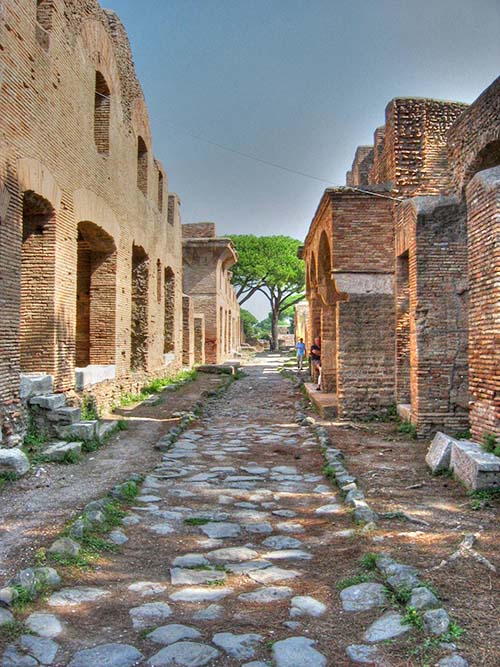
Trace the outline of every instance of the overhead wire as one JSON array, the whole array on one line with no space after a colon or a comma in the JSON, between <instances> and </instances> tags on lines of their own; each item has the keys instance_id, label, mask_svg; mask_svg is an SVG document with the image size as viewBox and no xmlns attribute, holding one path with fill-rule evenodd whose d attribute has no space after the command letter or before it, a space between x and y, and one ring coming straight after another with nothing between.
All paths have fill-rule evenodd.
<instances>
[{"instance_id":1,"label":"overhead wire","mask_svg":"<svg viewBox=\"0 0 500 667\"><path fill-rule=\"evenodd\" d=\"M325 183L333 187L338 187L332 181L298 170L293 169L284 165L271 161L265 159L225 145L190 131L168 120L164 120L161 122L168 124L179 132L185 135L212 146L250 160L290 173L320 182ZM363 189L356 186L347 185L342 187L375 197L387 199L395 201L402 201L402 199L388 195ZM111 97L95 91L95 94L109 100Z\"/></svg>"}]
</instances>

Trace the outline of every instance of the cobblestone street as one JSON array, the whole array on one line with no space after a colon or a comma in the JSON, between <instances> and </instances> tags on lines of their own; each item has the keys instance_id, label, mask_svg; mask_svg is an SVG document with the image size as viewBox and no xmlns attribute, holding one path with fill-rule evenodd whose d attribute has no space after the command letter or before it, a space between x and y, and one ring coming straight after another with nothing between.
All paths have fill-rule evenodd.
<instances>
[{"instance_id":1,"label":"cobblestone street","mask_svg":"<svg viewBox=\"0 0 500 667\"><path fill-rule=\"evenodd\" d=\"M28 619L28 626L57 643L47 643L43 662L36 662L36 651L19 663L15 648L8 648L2 666L48 664L75 667L145 665L184 665L265 666L273 659L277 666L319 667L333 663L332 645L328 640L332 618L331 599L336 571L321 572L317 556L336 534L341 542L351 533L343 533L350 523L330 486L325 484L317 442L311 431L295 423L298 391L276 371L277 360L245 369L245 377L232 385L227 394L216 402L195 426L182 435L146 479L122 531L115 531L113 539L124 544L93 571L84 571L48 598L47 604ZM24 648L35 638L26 637Z\"/></svg>"}]
</instances>

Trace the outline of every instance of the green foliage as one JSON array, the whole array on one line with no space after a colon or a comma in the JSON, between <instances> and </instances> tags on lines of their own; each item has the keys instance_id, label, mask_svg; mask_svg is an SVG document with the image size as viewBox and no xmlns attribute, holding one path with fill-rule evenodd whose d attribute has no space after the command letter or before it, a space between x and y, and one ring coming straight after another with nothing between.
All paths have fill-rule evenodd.
<instances>
[{"instance_id":1,"label":"green foliage","mask_svg":"<svg viewBox=\"0 0 500 667\"><path fill-rule=\"evenodd\" d=\"M378 422L382 423L397 422L399 418L397 411L397 407L395 403L393 403L386 408L379 412L371 414L362 419L362 421L369 422Z\"/></svg>"},{"instance_id":2,"label":"green foliage","mask_svg":"<svg viewBox=\"0 0 500 667\"><path fill-rule=\"evenodd\" d=\"M363 573L345 578L336 583L336 588L340 591L351 586L359 584L373 581L375 575L367 573Z\"/></svg>"},{"instance_id":3,"label":"green foliage","mask_svg":"<svg viewBox=\"0 0 500 667\"><path fill-rule=\"evenodd\" d=\"M410 625L416 628L419 632L423 632L423 622L422 618L420 614L415 607L409 606L407 609L402 621L403 624Z\"/></svg>"},{"instance_id":4,"label":"green foliage","mask_svg":"<svg viewBox=\"0 0 500 667\"><path fill-rule=\"evenodd\" d=\"M139 494L139 488L136 482L129 480L120 486L120 495L123 500L128 501L133 501Z\"/></svg>"},{"instance_id":5,"label":"green foliage","mask_svg":"<svg viewBox=\"0 0 500 667\"><path fill-rule=\"evenodd\" d=\"M0 474L0 490L8 483L16 481L18 478L15 472L3 472L1 473Z\"/></svg>"},{"instance_id":6,"label":"green foliage","mask_svg":"<svg viewBox=\"0 0 500 667\"><path fill-rule=\"evenodd\" d=\"M224 586L226 582L222 579L219 579L215 580L211 580L206 582L206 585L209 586L217 587L218 586Z\"/></svg>"},{"instance_id":7,"label":"green foliage","mask_svg":"<svg viewBox=\"0 0 500 667\"><path fill-rule=\"evenodd\" d=\"M377 554L372 552L368 552L362 556L360 563L363 569L370 571L374 571L376 568L376 564Z\"/></svg>"},{"instance_id":8,"label":"green foliage","mask_svg":"<svg viewBox=\"0 0 500 667\"><path fill-rule=\"evenodd\" d=\"M0 640L4 640L6 642L13 642L17 640L20 636L27 634L33 634L31 630L20 621L15 620L2 624L0 627Z\"/></svg>"},{"instance_id":9,"label":"green foliage","mask_svg":"<svg viewBox=\"0 0 500 667\"><path fill-rule=\"evenodd\" d=\"M197 526L205 525L211 522L211 520L209 519L198 517L193 517L185 519L184 518L184 523L188 525Z\"/></svg>"},{"instance_id":10,"label":"green foliage","mask_svg":"<svg viewBox=\"0 0 500 667\"><path fill-rule=\"evenodd\" d=\"M466 440L470 440L471 436L472 436L471 431L469 429L465 430L457 431L454 436L457 439L462 440L462 439Z\"/></svg>"},{"instance_id":11,"label":"green foliage","mask_svg":"<svg viewBox=\"0 0 500 667\"><path fill-rule=\"evenodd\" d=\"M277 323L281 314L303 298L303 292L305 284L305 274L304 261L297 258L297 251L302 242L287 236L267 236L257 237L253 235L234 235L230 237L236 248L238 255L238 262L232 268L233 275L232 281L236 288L238 299L241 305L254 294L258 291L268 298L272 311L272 322ZM274 350L278 341L272 340ZM271 332L271 338L275 335Z\"/></svg>"},{"instance_id":12,"label":"green foliage","mask_svg":"<svg viewBox=\"0 0 500 667\"><path fill-rule=\"evenodd\" d=\"M483 433L483 441L482 446L485 451L493 453L493 452L497 446L497 438L494 434L488 433Z\"/></svg>"},{"instance_id":13,"label":"green foliage","mask_svg":"<svg viewBox=\"0 0 500 667\"><path fill-rule=\"evenodd\" d=\"M195 369L188 371L183 371L175 375L161 378L156 378L142 388L140 392L136 393L131 393L127 392L121 395L119 402L119 407L125 407L146 400L150 395L162 392L167 386L178 385L195 380L197 376L197 371Z\"/></svg>"},{"instance_id":14,"label":"green foliage","mask_svg":"<svg viewBox=\"0 0 500 667\"><path fill-rule=\"evenodd\" d=\"M87 440L82 441L82 452L87 453L91 453L96 451L100 448L102 444L98 439L94 438L93 439Z\"/></svg>"},{"instance_id":15,"label":"green foliage","mask_svg":"<svg viewBox=\"0 0 500 667\"><path fill-rule=\"evenodd\" d=\"M35 556L34 556L37 567L41 567L45 566L47 559L47 555L45 547L41 547L35 552Z\"/></svg>"},{"instance_id":16,"label":"green foliage","mask_svg":"<svg viewBox=\"0 0 500 667\"><path fill-rule=\"evenodd\" d=\"M117 430L122 431L128 430L129 426L127 421L125 419L121 419L117 421Z\"/></svg>"},{"instance_id":17,"label":"green foliage","mask_svg":"<svg viewBox=\"0 0 500 667\"><path fill-rule=\"evenodd\" d=\"M247 309L241 308L240 312L240 316L243 328L243 331L246 339L255 338L259 335L258 334L256 327L258 323L258 319L251 313Z\"/></svg>"},{"instance_id":18,"label":"green foliage","mask_svg":"<svg viewBox=\"0 0 500 667\"><path fill-rule=\"evenodd\" d=\"M49 439L47 433L39 430L32 415L29 421L27 434L24 439L22 449L32 464L35 465L44 461L43 451Z\"/></svg>"},{"instance_id":19,"label":"green foliage","mask_svg":"<svg viewBox=\"0 0 500 667\"><path fill-rule=\"evenodd\" d=\"M409 421L405 420L400 424L398 428L398 432L402 434L407 435L415 440L417 437L417 433L416 426Z\"/></svg>"},{"instance_id":20,"label":"green foliage","mask_svg":"<svg viewBox=\"0 0 500 667\"><path fill-rule=\"evenodd\" d=\"M336 475L335 471L332 467L332 466L328 464L324 466L322 470L324 475L329 479L332 481L335 481Z\"/></svg>"},{"instance_id":21,"label":"green foliage","mask_svg":"<svg viewBox=\"0 0 500 667\"><path fill-rule=\"evenodd\" d=\"M63 458L60 463L67 464L75 464L79 462L80 458L77 452L73 451L70 450L65 453Z\"/></svg>"},{"instance_id":22,"label":"green foliage","mask_svg":"<svg viewBox=\"0 0 500 667\"><path fill-rule=\"evenodd\" d=\"M81 416L82 420L96 420L100 417L95 398L89 395L84 395L82 400L81 409Z\"/></svg>"},{"instance_id":23,"label":"green foliage","mask_svg":"<svg viewBox=\"0 0 500 667\"><path fill-rule=\"evenodd\" d=\"M500 491L499 487L494 489L485 489L474 491L469 492L468 495L470 499L470 505L471 509L477 511L486 508L490 508L494 506L493 501L500 498Z\"/></svg>"},{"instance_id":24,"label":"green foliage","mask_svg":"<svg viewBox=\"0 0 500 667\"><path fill-rule=\"evenodd\" d=\"M411 597L411 590L404 588L394 592L391 588L385 587L385 592L390 604L394 606L407 604Z\"/></svg>"},{"instance_id":25,"label":"green foliage","mask_svg":"<svg viewBox=\"0 0 500 667\"><path fill-rule=\"evenodd\" d=\"M455 642L461 638L464 635L465 631L462 627L458 625L455 621L451 620L449 626L448 631L439 638L444 642Z\"/></svg>"}]
</instances>

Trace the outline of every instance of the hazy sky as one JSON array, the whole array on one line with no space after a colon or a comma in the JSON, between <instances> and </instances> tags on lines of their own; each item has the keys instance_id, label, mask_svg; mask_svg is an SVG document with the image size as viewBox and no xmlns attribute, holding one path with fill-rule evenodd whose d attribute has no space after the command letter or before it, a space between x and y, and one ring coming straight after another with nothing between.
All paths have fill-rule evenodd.
<instances>
[{"instance_id":1,"label":"hazy sky","mask_svg":"<svg viewBox=\"0 0 500 667\"><path fill-rule=\"evenodd\" d=\"M183 222L216 221L218 233L286 234L303 239L326 184L252 161L188 136L186 132L272 162L343 185L357 145L372 143L373 130L384 123L384 110L388 101L395 96L419 96L472 102L500 73L500 0L101 0L103 5L116 11L127 29L150 114L156 156L162 160L169 178L169 189L181 195ZM257 305L259 317L268 310Z\"/></svg>"}]
</instances>

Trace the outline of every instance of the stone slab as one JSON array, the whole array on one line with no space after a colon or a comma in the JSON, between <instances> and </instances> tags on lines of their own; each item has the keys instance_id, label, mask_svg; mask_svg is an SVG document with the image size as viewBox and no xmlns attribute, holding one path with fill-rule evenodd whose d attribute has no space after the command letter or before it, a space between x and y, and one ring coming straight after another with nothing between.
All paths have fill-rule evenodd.
<instances>
[{"instance_id":1,"label":"stone slab","mask_svg":"<svg viewBox=\"0 0 500 667\"><path fill-rule=\"evenodd\" d=\"M454 474L468 489L473 490L496 488L500 488L500 458L490 453L483 451L480 445L473 442L462 440L464 441L455 441L452 446L450 466Z\"/></svg>"},{"instance_id":2,"label":"stone slab","mask_svg":"<svg viewBox=\"0 0 500 667\"><path fill-rule=\"evenodd\" d=\"M451 460L452 444L457 441L443 433L438 431L434 437L427 452L425 460L430 469L434 473L449 469Z\"/></svg>"}]
</instances>

